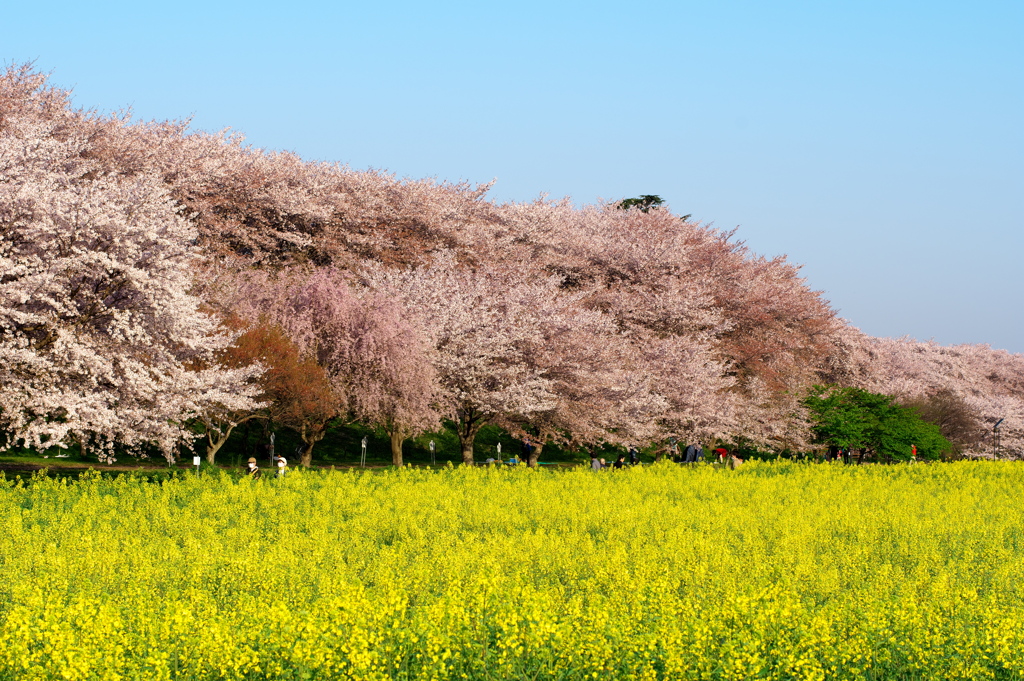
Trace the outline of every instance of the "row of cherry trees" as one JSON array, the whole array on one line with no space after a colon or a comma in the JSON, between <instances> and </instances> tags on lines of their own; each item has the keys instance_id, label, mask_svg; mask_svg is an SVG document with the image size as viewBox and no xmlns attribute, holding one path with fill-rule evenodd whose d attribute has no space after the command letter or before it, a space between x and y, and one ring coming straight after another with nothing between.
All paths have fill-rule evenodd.
<instances>
[{"instance_id":1,"label":"row of cherry trees","mask_svg":"<svg viewBox=\"0 0 1024 681\"><path fill-rule=\"evenodd\" d=\"M964 406L980 433L1004 416L1003 445L1024 451L1024 357L979 346L943 346L868 337L846 325L784 258L766 259L751 253L729 233L679 218L665 208L623 210L614 204L577 208L565 201L499 204L486 200L486 188L413 181L246 147L240 137L187 132L187 123L146 123L74 110L64 92L25 66L0 75L0 426L11 444L42 446L78 442L108 453L115 444L143 449L155 445L168 456L200 434L211 462L236 425L249 418L268 418L296 430L306 444L305 463L330 422L356 419L388 431L396 464L405 438L448 420L456 426L467 462L480 426L492 422L543 444L646 443L671 435L696 440L718 438L778 449L806 448L810 435L801 400L813 383L832 382L892 394L908 402L942 394ZM980 438L966 449L981 452L988 445Z\"/></svg>"}]
</instances>

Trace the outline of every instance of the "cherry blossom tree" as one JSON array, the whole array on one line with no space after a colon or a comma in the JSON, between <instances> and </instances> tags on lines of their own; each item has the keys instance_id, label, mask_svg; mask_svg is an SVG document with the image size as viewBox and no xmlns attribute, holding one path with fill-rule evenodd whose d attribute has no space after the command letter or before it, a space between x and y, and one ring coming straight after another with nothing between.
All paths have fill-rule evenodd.
<instances>
[{"instance_id":1,"label":"cherry blossom tree","mask_svg":"<svg viewBox=\"0 0 1024 681\"><path fill-rule=\"evenodd\" d=\"M328 424L337 416L338 401L325 371L313 358L301 356L297 347L279 326L257 322L248 325L235 315L227 318L240 332L234 342L220 354L221 364L231 367L261 366L263 370L257 381L262 402L257 410L239 411L223 410L206 410L199 419L202 424L207 442L206 459L211 464L215 463L215 454L227 441L236 426L252 419L266 419L297 431L305 445L304 456L309 459L314 445L324 438Z\"/></svg>"},{"instance_id":2,"label":"cherry blossom tree","mask_svg":"<svg viewBox=\"0 0 1024 681\"><path fill-rule=\"evenodd\" d=\"M0 280L0 427L7 433L7 445L23 444L30 447L66 446L75 441L97 447L105 458L116 444L136 449L155 444L172 460L177 444L193 439L184 425L208 408L247 409L254 405L251 380L260 368L226 369L211 359L232 340L190 292L192 271L201 258L192 244L196 233L159 179L147 173L126 177L101 173L89 158L90 139L75 123L81 119L54 115L49 119L41 113L67 111L63 95L44 88L26 72L9 72L0 85ZM23 99L12 98L10 89L23 89Z\"/></svg>"},{"instance_id":3,"label":"cherry blossom tree","mask_svg":"<svg viewBox=\"0 0 1024 681\"><path fill-rule=\"evenodd\" d=\"M830 356L832 336L843 327L827 304L797 276L798 270L781 259L767 260L753 256L729 234L681 220L666 209L622 211L613 206L575 208L571 204L542 202L531 204L511 204L501 207L508 224L493 249L531 260L535 269L560 275L565 287L591 290L586 304L611 315L622 329L639 338L658 355L693 361L661 361L658 381L673 407L663 420L663 432L699 438L743 436L757 442L774 445L806 441L807 430L799 416L799 394L816 379L815 369Z\"/></svg>"},{"instance_id":4,"label":"cherry blossom tree","mask_svg":"<svg viewBox=\"0 0 1024 681\"><path fill-rule=\"evenodd\" d=\"M367 281L374 290L400 301L419 318L419 327L428 339L439 386L438 402L443 413L455 422L461 445L463 463L473 463L473 445L480 428L502 415L524 416L552 408L555 404L551 379L545 375L545 368L535 361L542 338L542 315L534 306L538 301L536 288L494 270L457 267L452 254L441 254L430 266L400 270L377 268L366 273Z\"/></svg>"},{"instance_id":5,"label":"cherry blossom tree","mask_svg":"<svg viewBox=\"0 0 1024 681\"><path fill-rule=\"evenodd\" d=\"M537 404L538 410L496 413L492 420L520 438L530 437L532 445L526 463L536 467L544 446L550 442L575 446L608 442L626 443L649 440L657 431L656 425L668 407L668 402L658 390L646 348L638 347L633 338L621 331L610 316L582 305L586 292L562 290L557 276L542 281L505 289L518 295L523 309L529 311L534 330L529 343L522 346L521 361L548 381L550 396L546 407Z\"/></svg>"},{"instance_id":6,"label":"cherry blossom tree","mask_svg":"<svg viewBox=\"0 0 1024 681\"><path fill-rule=\"evenodd\" d=\"M294 345L302 361L308 360L323 368L331 391L320 390L316 393L331 403L320 405L321 412L336 414L349 421L358 420L383 427L391 436L394 465L402 465L402 442L406 437L438 424L438 413L432 408L435 391L435 373L423 337L398 302L366 291L361 296L338 271L320 268L312 272L284 272L274 273L244 271L229 278L218 297L234 314L279 326ZM312 442L307 441L308 447L302 459L302 465L311 465ZM322 430L309 429L311 436L322 435Z\"/></svg>"}]
</instances>

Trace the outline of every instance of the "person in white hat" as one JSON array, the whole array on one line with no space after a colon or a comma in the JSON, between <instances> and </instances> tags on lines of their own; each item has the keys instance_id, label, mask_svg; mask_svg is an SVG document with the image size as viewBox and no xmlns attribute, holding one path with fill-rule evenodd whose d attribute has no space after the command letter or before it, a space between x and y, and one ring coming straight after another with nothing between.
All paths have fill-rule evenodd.
<instances>
[{"instance_id":1,"label":"person in white hat","mask_svg":"<svg viewBox=\"0 0 1024 681\"><path fill-rule=\"evenodd\" d=\"M277 463L278 471L277 473L278 477L282 477L286 474L287 470L287 462L286 458L282 456L277 456Z\"/></svg>"}]
</instances>

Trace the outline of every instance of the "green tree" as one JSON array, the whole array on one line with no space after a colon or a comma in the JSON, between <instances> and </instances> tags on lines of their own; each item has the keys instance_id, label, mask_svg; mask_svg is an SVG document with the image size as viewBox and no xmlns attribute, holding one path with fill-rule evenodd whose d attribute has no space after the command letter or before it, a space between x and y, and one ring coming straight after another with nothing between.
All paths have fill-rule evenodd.
<instances>
[{"instance_id":1,"label":"green tree","mask_svg":"<svg viewBox=\"0 0 1024 681\"><path fill-rule=\"evenodd\" d=\"M627 210L631 208L637 208L644 213L648 213L651 209L662 206L665 202L659 195L642 195L638 197L624 199L617 204L618 209ZM685 222L691 218L693 214L686 214L679 219Z\"/></svg>"},{"instance_id":2,"label":"green tree","mask_svg":"<svg viewBox=\"0 0 1024 681\"><path fill-rule=\"evenodd\" d=\"M664 199L657 195L641 195L640 197L628 198L621 201L618 205L619 209L627 210L631 208L637 208L642 212L647 213L653 208L660 206L664 204Z\"/></svg>"},{"instance_id":3,"label":"green tree","mask_svg":"<svg viewBox=\"0 0 1024 681\"><path fill-rule=\"evenodd\" d=\"M919 459L938 459L953 446L942 434L939 427L922 419L915 409L899 405L892 396L873 393L858 388L830 386L814 386L803 402L808 411L812 430L817 443L849 449L869 450L881 459L889 461L905 461L911 459L911 446L916 445Z\"/></svg>"}]
</instances>

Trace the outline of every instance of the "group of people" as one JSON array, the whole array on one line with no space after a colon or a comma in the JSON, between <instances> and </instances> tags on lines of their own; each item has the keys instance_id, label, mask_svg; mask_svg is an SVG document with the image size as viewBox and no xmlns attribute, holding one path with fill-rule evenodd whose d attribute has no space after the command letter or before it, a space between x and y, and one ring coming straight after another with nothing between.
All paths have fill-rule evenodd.
<instances>
[{"instance_id":1,"label":"group of people","mask_svg":"<svg viewBox=\"0 0 1024 681\"><path fill-rule=\"evenodd\" d=\"M612 469L621 469L628 465L635 465L639 464L639 453L638 448L631 445L628 449L628 463L627 460L627 454L619 454L614 462L610 466ZM591 468L594 470L599 470L606 467L609 467L605 459L598 457L597 450L591 452Z\"/></svg>"},{"instance_id":2,"label":"group of people","mask_svg":"<svg viewBox=\"0 0 1024 681\"><path fill-rule=\"evenodd\" d=\"M700 462L705 460L705 452L702 446L698 444L691 444L681 449L678 442L673 437L665 449L660 450L667 453L669 459L677 463L688 464ZM639 463L639 452L637 446L630 446L627 454L619 454L615 461L609 465L614 469L619 469L629 465L635 465ZM729 453L725 448L719 447L713 452L719 463L728 464L733 468L744 461ZM597 451L592 451L591 456L591 468L596 471L609 466L605 459L599 457Z\"/></svg>"},{"instance_id":3,"label":"group of people","mask_svg":"<svg viewBox=\"0 0 1024 681\"><path fill-rule=\"evenodd\" d=\"M673 437L669 442L669 455L672 460L678 463L695 463L704 460L705 454L703 447L698 444L692 444L688 445L681 451L678 443ZM726 450L720 448L714 453L726 452Z\"/></svg>"},{"instance_id":4,"label":"group of people","mask_svg":"<svg viewBox=\"0 0 1024 681\"><path fill-rule=\"evenodd\" d=\"M277 477L282 477L287 474L288 468L287 459L274 453L272 456L272 465L276 466L277 470ZM245 474L254 479L261 479L262 473L258 466L257 458L253 457L248 458Z\"/></svg>"},{"instance_id":5,"label":"group of people","mask_svg":"<svg viewBox=\"0 0 1024 681\"><path fill-rule=\"evenodd\" d=\"M672 438L668 447L670 458L677 463L695 463L705 460L705 452L702 446L698 444L687 445L681 454L676 439ZM724 447L719 447L713 450L714 459L717 459L718 463L729 464L732 468L744 462L743 460L731 453Z\"/></svg>"},{"instance_id":6,"label":"group of people","mask_svg":"<svg viewBox=\"0 0 1024 681\"><path fill-rule=\"evenodd\" d=\"M600 458L596 450L591 452L591 468L596 471L608 467L620 470L628 465L633 466L640 463L638 446L629 446L627 453L620 453L612 464L608 464L604 458ZM676 463L696 463L704 460L705 452L700 444L688 444L681 452L677 441L672 437L667 448L668 457ZM287 459L283 456L271 453L272 465L277 467L277 477L283 477L288 471ZM246 475L255 479L261 478L262 474L255 457L249 457L245 470ZM713 451L721 463L742 462L722 447ZM533 446L529 439L523 441L523 456L521 460L513 456L508 463L517 465L522 460L528 461ZM487 458L486 464L503 463L501 459ZM500 458L500 443L498 453Z\"/></svg>"}]
</instances>

